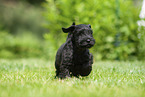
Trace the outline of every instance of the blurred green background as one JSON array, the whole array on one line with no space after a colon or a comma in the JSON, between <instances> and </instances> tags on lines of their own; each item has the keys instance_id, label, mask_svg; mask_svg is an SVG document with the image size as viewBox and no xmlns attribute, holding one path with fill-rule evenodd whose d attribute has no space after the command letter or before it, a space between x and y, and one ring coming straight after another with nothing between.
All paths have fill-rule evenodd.
<instances>
[{"instance_id":1,"label":"blurred green background","mask_svg":"<svg viewBox=\"0 0 145 97\"><path fill-rule=\"evenodd\" d=\"M16 58L44 58L48 60L54 60L56 52L60 45L64 43L66 39L67 35L61 31L61 27L69 27L74 21L78 24L91 24L92 28L94 32L94 37L96 41L95 47L91 48L91 53L93 53L95 60L145 60L145 27L141 26L139 28L136 21L140 20L139 16L142 4L142 0L0 0L0 58L7 58L11 59Z\"/></svg>"}]
</instances>

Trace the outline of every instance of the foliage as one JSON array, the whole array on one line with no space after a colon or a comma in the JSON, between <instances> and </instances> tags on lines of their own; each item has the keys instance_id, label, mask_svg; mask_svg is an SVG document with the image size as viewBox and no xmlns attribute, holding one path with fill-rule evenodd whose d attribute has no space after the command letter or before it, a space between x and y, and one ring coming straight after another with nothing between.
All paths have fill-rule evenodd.
<instances>
[{"instance_id":1,"label":"foliage","mask_svg":"<svg viewBox=\"0 0 145 97\"><path fill-rule=\"evenodd\" d=\"M8 60L2 60L1 58L0 63L0 97L144 97L145 95L145 62L95 62L92 73L88 77L80 78L72 78L63 80L55 79L54 80L55 73L53 63L48 61L38 59L34 59Z\"/></svg>"},{"instance_id":2,"label":"foliage","mask_svg":"<svg viewBox=\"0 0 145 97\"><path fill-rule=\"evenodd\" d=\"M11 2L7 3L7 1L3 1L0 5L0 13L1 11L0 20L0 58L10 58L33 57L44 57L50 60L54 60L56 52L60 45L65 42L67 35L61 32L61 27L67 27L71 25L74 20L78 24L91 24L94 32L94 37L96 40L96 44L91 50L94 56L94 59L99 60L103 60L101 59L108 60L106 59L115 60L113 59L120 60L132 60L137 59L144 60L145 56L144 51L145 51L144 42L145 42L144 38L145 36L144 31L144 27L138 31L138 27L136 21L139 20L138 16L139 12L139 8L133 7L132 1L124 0L120 0L117 8L116 0L89 0L91 1L85 0L47 0L47 3L44 3L45 11L43 17L41 16L43 9L37 6L37 7L27 3L21 3L14 0L15 2ZM35 5L34 0L20 0L23 1L27 1ZM42 42L43 36L46 41ZM48 34L44 34L47 30ZM44 21L44 17L46 18L46 21ZM41 26L45 23L44 27ZM38 2L41 1L37 0ZM41 40L38 39L41 38Z\"/></svg>"},{"instance_id":3,"label":"foliage","mask_svg":"<svg viewBox=\"0 0 145 97\"><path fill-rule=\"evenodd\" d=\"M27 34L14 36L8 33L3 31L4 32L0 32L0 58L15 58L30 57L36 57L40 56L38 57L42 56L43 52L42 44L38 39L37 37Z\"/></svg>"},{"instance_id":4,"label":"foliage","mask_svg":"<svg viewBox=\"0 0 145 97\"><path fill-rule=\"evenodd\" d=\"M113 59L122 60L126 60L130 59L131 60L138 59L139 55L139 46L140 42L137 36L139 35L138 29L137 20L139 20L139 9L141 8L136 8L131 0L119 0L119 5L118 7L115 1L116 0L47 0L47 3L43 4L46 9L44 15L47 21L45 27L49 29L49 33L44 35L46 40L52 42L53 46L54 46L55 50L63 43L66 36L61 30L61 27L67 27L71 25L74 21L78 24L91 24L94 32L94 37L96 40L96 44L93 48L92 51L95 56L95 59L99 60L104 59L108 59L115 60ZM144 59L144 57L140 57L140 59Z\"/></svg>"},{"instance_id":5,"label":"foliage","mask_svg":"<svg viewBox=\"0 0 145 97\"><path fill-rule=\"evenodd\" d=\"M36 5L42 5L40 4L46 1L44 0L22 0L20 1L25 1L31 4Z\"/></svg>"},{"instance_id":6,"label":"foliage","mask_svg":"<svg viewBox=\"0 0 145 97\"><path fill-rule=\"evenodd\" d=\"M145 50L145 44L144 46L145 42L145 27L144 26L140 26L139 28L140 32L138 35L139 39L139 48L138 46L139 52L139 57L140 59L144 59L145 57L145 52L144 54ZM145 21L145 20L144 19L144 21Z\"/></svg>"},{"instance_id":7,"label":"foliage","mask_svg":"<svg viewBox=\"0 0 145 97\"><path fill-rule=\"evenodd\" d=\"M26 2L30 4L40 6L41 4L42 3L46 1L44 0L0 0L2 3L4 2L8 3L6 2L10 3L9 2L17 3L22 2L26 3Z\"/></svg>"},{"instance_id":8,"label":"foliage","mask_svg":"<svg viewBox=\"0 0 145 97\"><path fill-rule=\"evenodd\" d=\"M42 22L43 24L44 20L41 14L43 8L35 7L26 3L22 3L18 2L12 3L13 2L5 3L4 2L0 4L1 5L0 10L1 13L0 18L0 58L15 58L41 57L45 57L46 55L46 53L44 53L44 48L45 46L42 37L43 39L43 32L44 34L46 30L42 27Z\"/></svg>"},{"instance_id":9,"label":"foliage","mask_svg":"<svg viewBox=\"0 0 145 97\"><path fill-rule=\"evenodd\" d=\"M14 34L19 34L27 32L32 33L35 35L40 37L41 38L42 38L42 34L46 31L45 30L42 26L42 24L44 21L44 20L41 14L42 10L41 8L38 8L30 5L26 3L18 3L14 4L16 3L8 4L10 3L6 4L4 3L0 5L3 7L0 7L0 13L1 11L0 20L1 30L7 30L9 33Z\"/></svg>"}]
</instances>

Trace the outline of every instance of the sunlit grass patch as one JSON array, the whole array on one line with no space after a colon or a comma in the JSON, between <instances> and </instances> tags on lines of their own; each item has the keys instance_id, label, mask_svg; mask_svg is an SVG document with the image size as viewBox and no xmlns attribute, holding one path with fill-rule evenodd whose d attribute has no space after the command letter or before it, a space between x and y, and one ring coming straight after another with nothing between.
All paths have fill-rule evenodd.
<instances>
[{"instance_id":1,"label":"sunlit grass patch","mask_svg":"<svg viewBox=\"0 0 145 97\"><path fill-rule=\"evenodd\" d=\"M30 59L8 60L2 60L1 58L0 63L0 97L97 97L95 96L104 97L114 97L112 96L119 97L144 97L145 95L145 63L143 62L95 62L93 66L93 70L89 76L88 77L72 78L68 78L64 80L56 79L54 78L55 74L54 62L38 59Z\"/></svg>"}]
</instances>

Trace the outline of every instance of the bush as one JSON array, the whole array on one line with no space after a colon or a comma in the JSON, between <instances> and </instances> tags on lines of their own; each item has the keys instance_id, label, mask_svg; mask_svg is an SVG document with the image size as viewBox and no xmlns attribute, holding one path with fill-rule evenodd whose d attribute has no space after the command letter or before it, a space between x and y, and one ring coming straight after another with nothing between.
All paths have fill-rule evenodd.
<instances>
[{"instance_id":1,"label":"bush","mask_svg":"<svg viewBox=\"0 0 145 97\"><path fill-rule=\"evenodd\" d=\"M2 3L0 9L1 14L0 17L0 21L1 21L0 23L2 30L7 30L9 33L14 34L20 34L27 32L33 33L33 34L42 38L43 34L45 31L45 30L42 26L43 21L44 23L44 18L42 16L42 9L38 7L35 7L26 3L22 3L16 2L18 3L14 3L10 2L12 3Z\"/></svg>"},{"instance_id":2,"label":"bush","mask_svg":"<svg viewBox=\"0 0 145 97\"><path fill-rule=\"evenodd\" d=\"M43 42L41 42L37 39L38 38L29 34L25 34L20 36L12 36L12 35L8 33L3 31L4 32L0 32L0 58L22 58L26 57L24 58L28 57L26 58L31 57L43 57L43 45L42 47L43 43L42 45Z\"/></svg>"},{"instance_id":3,"label":"bush","mask_svg":"<svg viewBox=\"0 0 145 97\"><path fill-rule=\"evenodd\" d=\"M138 35L139 41L139 47L138 45L139 52L138 50L139 54L138 52L139 59L144 59L145 61L145 52L144 54L145 50L145 44L144 46L145 42L145 27L144 26L140 26L139 28L140 32ZM145 21L145 20L144 19L144 21Z\"/></svg>"},{"instance_id":4,"label":"bush","mask_svg":"<svg viewBox=\"0 0 145 97\"><path fill-rule=\"evenodd\" d=\"M94 54L95 55L95 59L99 60L104 59L104 60L108 59L115 60L113 59L122 60L126 60L130 59L131 60L138 59L139 51L138 47L140 42L140 41L137 36L139 35L138 29L137 20L139 20L139 9L137 8L133 5L133 1L129 0L119 0L119 5L118 7L115 1L116 0L47 0L47 3L43 4L46 9L44 15L46 19L47 23L45 27L49 29L49 33L44 35L46 40L52 42L55 52L61 44L66 40L63 39L66 39L66 35L61 31L61 27L67 27L71 25L74 21L78 24L91 24L94 32L94 37L96 40L96 45L91 50Z\"/></svg>"}]
</instances>

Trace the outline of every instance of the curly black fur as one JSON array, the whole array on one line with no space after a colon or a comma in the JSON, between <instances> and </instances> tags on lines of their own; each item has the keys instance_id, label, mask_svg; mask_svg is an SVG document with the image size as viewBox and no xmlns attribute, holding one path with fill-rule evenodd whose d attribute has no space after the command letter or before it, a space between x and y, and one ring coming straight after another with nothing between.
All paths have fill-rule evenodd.
<instances>
[{"instance_id":1,"label":"curly black fur","mask_svg":"<svg viewBox=\"0 0 145 97\"><path fill-rule=\"evenodd\" d=\"M93 58L92 54L89 53L89 48L91 48L95 43L95 39L93 37L93 32L90 24L88 25L81 24L76 26L74 22L69 28L62 28L63 32L68 33L68 36L66 42L61 46L57 52L56 57L55 63L56 73L56 77L63 78L74 76L79 77L79 75L82 76L88 76L92 70Z\"/></svg>"}]
</instances>

